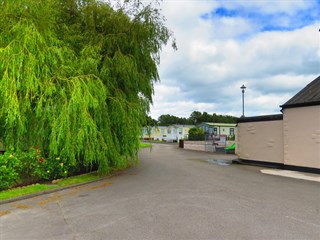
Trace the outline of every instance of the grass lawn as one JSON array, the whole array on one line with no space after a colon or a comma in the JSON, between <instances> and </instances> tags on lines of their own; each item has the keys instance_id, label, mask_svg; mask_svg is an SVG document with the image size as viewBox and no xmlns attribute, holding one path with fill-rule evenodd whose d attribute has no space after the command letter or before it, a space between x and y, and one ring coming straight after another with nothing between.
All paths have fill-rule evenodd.
<instances>
[{"instance_id":1,"label":"grass lawn","mask_svg":"<svg viewBox=\"0 0 320 240\"><path fill-rule=\"evenodd\" d=\"M150 143L146 143L140 142L140 148L144 148L151 147L151 144Z\"/></svg>"},{"instance_id":2,"label":"grass lawn","mask_svg":"<svg viewBox=\"0 0 320 240\"><path fill-rule=\"evenodd\" d=\"M16 188L0 192L0 201L2 200L6 200L8 199L26 195L42 191L57 188L59 187L54 185L40 184L33 184L35 185L31 185L24 187Z\"/></svg>"},{"instance_id":3,"label":"grass lawn","mask_svg":"<svg viewBox=\"0 0 320 240\"><path fill-rule=\"evenodd\" d=\"M89 182L105 177L100 175L96 172L91 172L93 173L82 174L84 175L75 176L67 178L61 180L56 183L54 184L56 184L60 187L68 186L72 185L77 184L88 182Z\"/></svg>"},{"instance_id":4,"label":"grass lawn","mask_svg":"<svg viewBox=\"0 0 320 240\"><path fill-rule=\"evenodd\" d=\"M100 179L100 178L105 177L100 175L96 172L91 172L93 173L82 174L84 175L75 176L59 180L53 184L35 184L27 186L12 189L0 192L0 201L2 200L6 200L8 199L26 195L35 193L47 190L54 189L61 187L69 186L77 184L89 182Z\"/></svg>"}]
</instances>

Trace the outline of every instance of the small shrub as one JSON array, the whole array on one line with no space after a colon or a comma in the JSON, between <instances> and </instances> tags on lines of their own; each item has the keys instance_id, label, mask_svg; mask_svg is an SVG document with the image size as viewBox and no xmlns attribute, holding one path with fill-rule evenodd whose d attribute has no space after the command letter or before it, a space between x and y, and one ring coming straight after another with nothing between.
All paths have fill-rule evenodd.
<instances>
[{"instance_id":1,"label":"small shrub","mask_svg":"<svg viewBox=\"0 0 320 240\"><path fill-rule=\"evenodd\" d=\"M63 156L54 156L50 157L45 155L37 146L31 148L27 151L21 151L13 152L15 150L7 151L2 155L0 155L0 191L4 190L20 185L26 185L36 183L42 181L50 181L55 179L64 178L72 175L76 172L82 169L82 168L88 170L84 165L78 164L78 161L70 161L67 157ZM93 165L90 169L91 170L98 167Z\"/></svg>"},{"instance_id":2,"label":"small shrub","mask_svg":"<svg viewBox=\"0 0 320 240\"><path fill-rule=\"evenodd\" d=\"M28 184L33 183L39 181L42 177L42 173L41 160L39 159L42 159L41 155L41 151L40 151L37 146L36 148L32 148L28 151L22 152L17 152L16 154L18 158L19 158L21 162L22 170L20 173L21 177L23 180L24 184Z\"/></svg>"},{"instance_id":3,"label":"small shrub","mask_svg":"<svg viewBox=\"0 0 320 240\"><path fill-rule=\"evenodd\" d=\"M64 178L72 174L74 168L75 170L75 166L69 162L67 158L63 157L51 157L53 158L48 158L43 160L42 167L43 173L42 178L46 180L51 180L60 178Z\"/></svg>"},{"instance_id":4,"label":"small shrub","mask_svg":"<svg viewBox=\"0 0 320 240\"><path fill-rule=\"evenodd\" d=\"M0 191L8 189L21 181L19 173L21 168L21 162L13 152L14 151L8 151L1 155L0 156Z\"/></svg>"},{"instance_id":5,"label":"small shrub","mask_svg":"<svg viewBox=\"0 0 320 240\"><path fill-rule=\"evenodd\" d=\"M188 139L191 140L205 140L205 134L203 130L201 128L197 127L192 127L194 128L190 128L188 134Z\"/></svg>"},{"instance_id":6,"label":"small shrub","mask_svg":"<svg viewBox=\"0 0 320 240\"><path fill-rule=\"evenodd\" d=\"M72 163L71 165L66 158L60 157L45 157L37 145L36 147L32 148L28 151L24 152L21 152L17 154L21 161L23 171L20 173L25 184L33 183L42 180L51 180L59 178L67 177L69 174L71 169L75 169Z\"/></svg>"}]
</instances>

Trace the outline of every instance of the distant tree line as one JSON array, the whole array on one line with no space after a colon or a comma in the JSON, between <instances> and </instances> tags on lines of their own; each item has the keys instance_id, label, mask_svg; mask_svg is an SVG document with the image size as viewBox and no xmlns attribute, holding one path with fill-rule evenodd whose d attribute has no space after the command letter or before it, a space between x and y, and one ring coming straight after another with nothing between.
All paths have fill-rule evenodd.
<instances>
[{"instance_id":1,"label":"distant tree line","mask_svg":"<svg viewBox=\"0 0 320 240\"><path fill-rule=\"evenodd\" d=\"M215 113L211 114L210 114L206 112L193 111L188 118L184 117L179 117L172 115L168 114L162 115L156 120L148 116L147 118L146 125L150 125L155 126L155 125L162 126L168 126L173 124L190 125L195 125L199 124L203 122L207 122L226 123L236 123L237 117L232 116L228 115L220 115Z\"/></svg>"}]
</instances>

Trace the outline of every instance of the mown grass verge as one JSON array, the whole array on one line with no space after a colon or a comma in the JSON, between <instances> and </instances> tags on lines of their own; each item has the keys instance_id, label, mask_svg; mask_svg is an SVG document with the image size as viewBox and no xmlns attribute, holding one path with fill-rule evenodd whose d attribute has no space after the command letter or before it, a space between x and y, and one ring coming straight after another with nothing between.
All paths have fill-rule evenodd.
<instances>
[{"instance_id":1,"label":"mown grass verge","mask_svg":"<svg viewBox=\"0 0 320 240\"><path fill-rule=\"evenodd\" d=\"M75 176L63 179L60 180L55 183L56 184L60 187L63 187L78 184L89 182L100 179L100 178L108 176L106 175L100 175L96 172L91 172L93 173L82 174L84 175Z\"/></svg>"},{"instance_id":2,"label":"mown grass verge","mask_svg":"<svg viewBox=\"0 0 320 240\"><path fill-rule=\"evenodd\" d=\"M18 197L43 191L57 188L59 187L55 185L41 184L33 184L35 185L30 185L28 186L11 189L0 192L0 201Z\"/></svg>"},{"instance_id":3,"label":"mown grass verge","mask_svg":"<svg viewBox=\"0 0 320 240\"><path fill-rule=\"evenodd\" d=\"M22 187L20 187L0 192L0 201L18 197L44 191L47 190L55 189L63 187L70 186L83 183L94 181L106 176L100 175L96 172L91 172L93 173L89 173L71 177L59 180L54 181L54 183L42 184L35 184Z\"/></svg>"}]
</instances>

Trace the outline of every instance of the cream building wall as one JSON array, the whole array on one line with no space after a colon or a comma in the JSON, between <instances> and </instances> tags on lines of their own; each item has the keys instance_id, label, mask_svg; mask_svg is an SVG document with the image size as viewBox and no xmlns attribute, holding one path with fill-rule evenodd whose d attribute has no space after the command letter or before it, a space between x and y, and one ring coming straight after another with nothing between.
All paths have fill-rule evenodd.
<instances>
[{"instance_id":1,"label":"cream building wall","mask_svg":"<svg viewBox=\"0 0 320 240\"><path fill-rule=\"evenodd\" d=\"M282 120L274 120L270 121L244 122L238 123L237 132L237 147L236 152L240 159L247 160L267 162L274 163L283 163L283 125Z\"/></svg>"},{"instance_id":2,"label":"cream building wall","mask_svg":"<svg viewBox=\"0 0 320 240\"><path fill-rule=\"evenodd\" d=\"M252 161L275 162L284 169L299 170L310 172L320 173L320 75L312 81L285 103L281 106L283 115L256 116L258 117L240 118L238 121L238 153L240 159ZM260 122L265 118L272 120L280 120L273 122ZM280 143L282 138L283 144Z\"/></svg>"},{"instance_id":3,"label":"cream building wall","mask_svg":"<svg viewBox=\"0 0 320 240\"><path fill-rule=\"evenodd\" d=\"M287 165L308 167L315 168L320 168L320 107L319 105L313 106L293 108L287 108L283 110L284 118L283 124L284 128L284 164Z\"/></svg>"}]
</instances>

